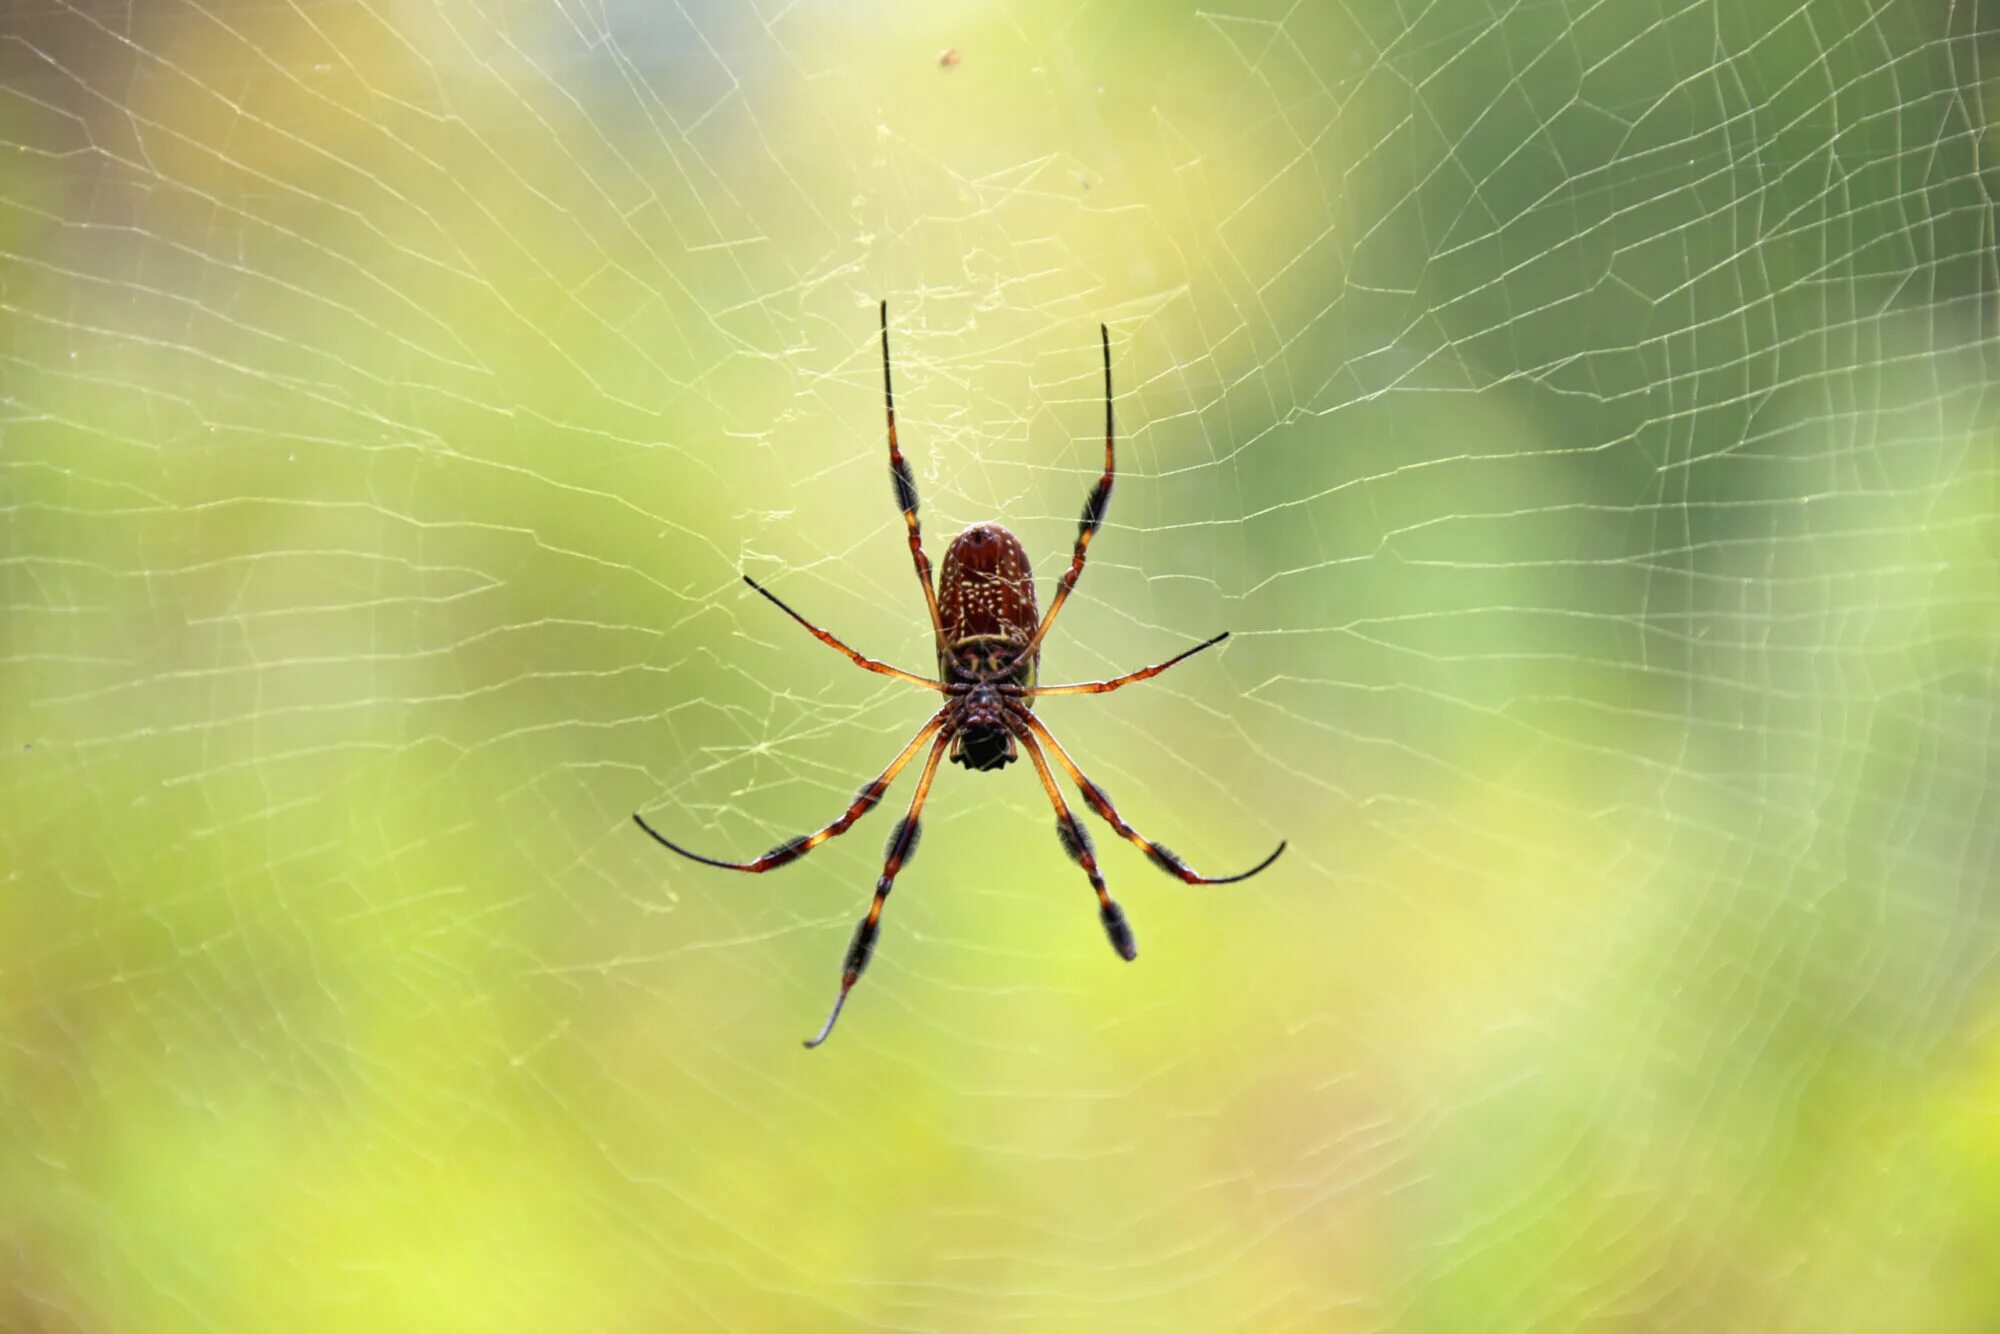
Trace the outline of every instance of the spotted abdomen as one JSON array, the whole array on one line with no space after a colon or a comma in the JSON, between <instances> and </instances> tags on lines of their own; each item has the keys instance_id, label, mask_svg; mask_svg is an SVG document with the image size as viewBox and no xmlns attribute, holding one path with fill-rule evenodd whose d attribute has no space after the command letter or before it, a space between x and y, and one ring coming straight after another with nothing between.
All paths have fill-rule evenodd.
<instances>
[{"instance_id":1,"label":"spotted abdomen","mask_svg":"<svg viewBox=\"0 0 2000 1334\"><path fill-rule=\"evenodd\" d=\"M939 610L947 657L940 665L944 680L969 680L983 673L992 681L1032 686L1038 654L1016 662L1017 652L1032 639L1039 620L1032 570L1025 550L1013 534L996 522L970 526L953 540L943 558L938 589Z\"/></svg>"},{"instance_id":2,"label":"spotted abdomen","mask_svg":"<svg viewBox=\"0 0 2000 1334\"><path fill-rule=\"evenodd\" d=\"M1020 651L1032 640L1039 621L1032 571L1024 548L1014 535L996 522L971 526L954 539L944 555L938 585L939 616L944 639L939 674L946 682L980 682L1033 686L1036 678L1038 651L1022 657ZM1002 768L1016 757L1015 739L1004 726L967 723L953 739L951 760L974 771Z\"/></svg>"}]
</instances>

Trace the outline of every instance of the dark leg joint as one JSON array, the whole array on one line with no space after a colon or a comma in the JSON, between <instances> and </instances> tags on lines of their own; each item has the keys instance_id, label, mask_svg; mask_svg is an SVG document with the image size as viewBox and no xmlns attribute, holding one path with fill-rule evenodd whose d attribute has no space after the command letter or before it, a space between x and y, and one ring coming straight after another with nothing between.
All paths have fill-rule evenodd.
<instances>
[{"instance_id":1,"label":"dark leg joint","mask_svg":"<svg viewBox=\"0 0 2000 1334\"><path fill-rule=\"evenodd\" d=\"M1110 478L1101 478L1088 497L1082 514L1080 526L1081 532L1087 534L1095 530L1100 523L1106 510L1111 489Z\"/></svg>"},{"instance_id":2,"label":"dark leg joint","mask_svg":"<svg viewBox=\"0 0 2000 1334\"><path fill-rule=\"evenodd\" d=\"M898 507L907 514L913 513L918 507L918 498L912 474L905 458L897 457L891 464L892 476Z\"/></svg>"},{"instance_id":3,"label":"dark leg joint","mask_svg":"<svg viewBox=\"0 0 2000 1334\"><path fill-rule=\"evenodd\" d=\"M885 848L885 854L891 874L900 869L912 856L920 836L920 823L906 816L895 826Z\"/></svg>"},{"instance_id":4,"label":"dark leg joint","mask_svg":"<svg viewBox=\"0 0 2000 1334\"><path fill-rule=\"evenodd\" d=\"M1094 857L1094 848L1088 831L1072 813L1064 812L1057 820L1058 836L1064 851L1071 860L1083 864L1086 857Z\"/></svg>"},{"instance_id":5,"label":"dark leg joint","mask_svg":"<svg viewBox=\"0 0 2000 1334\"><path fill-rule=\"evenodd\" d=\"M1135 938L1121 907L1113 900L1107 899L1101 903L1100 917L1114 949L1127 961L1136 960L1137 952Z\"/></svg>"},{"instance_id":6,"label":"dark leg joint","mask_svg":"<svg viewBox=\"0 0 2000 1334\"><path fill-rule=\"evenodd\" d=\"M1161 844L1152 843L1147 850L1148 857L1163 870L1184 880L1192 878L1193 873L1173 852Z\"/></svg>"},{"instance_id":7,"label":"dark leg joint","mask_svg":"<svg viewBox=\"0 0 2000 1334\"><path fill-rule=\"evenodd\" d=\"M766 869L772 869L787 864L803 855L810 836L797 836L771 849L759 860L765 864Z\"/></svg>"},{"instance_id":8,"label":"dark leg joint","mask_svg":"<svg viewBox=\"0 0 2000 1334\"><path fill-rule=\"evenodd\" d=\"M858 925L844 960L843 969L843 988L851 987L867 967L872 958L879 930L879 921L872 917L864 917Z\"/></svg>"}]
</instances>

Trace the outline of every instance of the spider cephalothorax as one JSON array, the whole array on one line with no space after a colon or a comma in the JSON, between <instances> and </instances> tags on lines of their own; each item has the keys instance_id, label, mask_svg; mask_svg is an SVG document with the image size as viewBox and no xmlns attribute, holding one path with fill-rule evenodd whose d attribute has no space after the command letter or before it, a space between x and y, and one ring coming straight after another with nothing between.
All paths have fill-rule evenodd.
<instances>
[{"instance_id":1,"label":"spider cephalothorax","mask_svg":"<svg viewBox=\"0 0 2000 1334\"><path fill-rule=\"evenodd\" d=\"M942 704L880 776L863 787L841 817L814 833L790 839L750 862L726 862L697 855L668 840L635 814L634 819L653 839L684 857L716 867L760 874L791 862L846 830L882 800L890 784L928 742L929 749L908 810L891 833L874 896L845 956L839 995L822 1030L805 1044L815 1048L829 1036L847 997L872 958L884 902L917 843L921 811L947 747L954 762L974 771L1000 769L1017 757L1016 743L1025 748L1055 812L1058 838L1067 855L1082 866L1098 899L1101 922L1116 951L1128 961L1136 957L1136 944L1121 907L1108 894L1089 835L1062 797L1043 750L1053 755L1091 809L1165 871L1190 884L1221 884L1244 880L1264 869L1284 850L1284 843L1249 871L1230 877L1201 877L1165 847L1146 838L1123 820L1101 787L1086 776L1033 711L1035 699L1051 696L1105 693L1153 676L1228 637L1221 633L1161 663L1113 679L1043 687L1037 680L1040 647L1084 567L1087 549L1105 514L1114 480L1113 413L1108 329L1100 326L1105 382L1105 448L1103 473L1086 500L1072 557L1046 614L1038 616L1032 569L1021 543L1000 523L977 523L952 540L935 586L921 538L915 481L898 444L890 373L886 305L881 303L881 337L891 476L934 634L939 671L934 681L868 658L805 619L746 575L744 581L822 641L867 670L916 684L943 695Z\"/></svg>"}]
</instances>

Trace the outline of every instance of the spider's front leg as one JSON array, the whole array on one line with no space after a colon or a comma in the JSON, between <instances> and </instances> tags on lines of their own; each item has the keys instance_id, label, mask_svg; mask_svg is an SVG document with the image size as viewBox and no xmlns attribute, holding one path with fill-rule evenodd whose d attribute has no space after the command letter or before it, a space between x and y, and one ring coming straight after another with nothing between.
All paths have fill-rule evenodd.
<instances>
[{"instance_id":1,"label":"spider's front leg","mask_svg":"<svg viewBox=\"0 0 2000 1334\"><path fill-rule=\"evenodd\" d=\"M637 812L632 818L646 834L661 845L685 858L714 867L750 873L763 873L790 863L832 838L844 833L883 798L891 784L926 741L944 725L949 709L944 709L933 715L883 772L863 787L840 817L814 833L796 837L776 846L752 861L739 863L720 860L697 854L673 842L657 831Z\"/></svg>"},{"instance_id":2,"label":"spider's front leg","mask_svg":"<svg viewBox=\"0 0 2000 1334\"><path fill-rule=\"evenodd\" d=\"M850 992L871 961L877 939L882 911L897 875L913 854L920 831L919 818L941 759L956 729L948 725L941 731L929 752L906 816L894 828L885 851L885 863L869 909L857 927L844 960L840 990L827 1021L817 1035L803 1043L808 1048L816 1048L828 1038Z\"/></svg>"},{"instance_id":3,"label":"spider's front leg","mask_svg":"<svg viewBox=\"0 0 2000 1334\"><path fill-rule=\"evenodd\" d=\"M1017 708L1013 713L1018 725L1024 725L1049 748L1076 786L1087 804L1121 836L1132 842L1156 865L1190 885L1217 885L1235 883L1250 878L1270 866L1286 848L1284 840L1265 858L1247 871L1232 876L1214 877L1201 875L1165 846L1147 838L1122 818L1103 789L1087 776L1073 760L1047 726L1023 708Z\"/></svg>"},{"instance_id":4,"label":"spider's front leg","mask_svg":"<svg viewBox=\"0 0 2000 1334\"><path fill-rule=\"evenodd\" d=\"M1071 811L1059 790L1034 734L1014 711L1008 711L1007 723L1027 752L1056 814L1058 837L1066 853L1083 868L1098 899L1101 922L1114 949L1128 962L1137 958L1136 939L1121 906L1111 898L1096 861L1094 848L1087 830Z\"/></svg>"}]
</instances>

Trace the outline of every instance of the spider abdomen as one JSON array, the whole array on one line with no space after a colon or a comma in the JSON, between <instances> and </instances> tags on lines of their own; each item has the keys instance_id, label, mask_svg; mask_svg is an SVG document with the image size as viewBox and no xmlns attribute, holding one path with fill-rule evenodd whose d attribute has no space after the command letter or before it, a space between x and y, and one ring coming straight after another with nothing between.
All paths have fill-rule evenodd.
<instances>
[{"instance_id":1,"label":"spider abdomen","mask_svg":"<svg viewBox=\"0 0 2000 1334\"><path fill-rule=\"evenodd\" d=\"M988 522L968 527L952 541L942 560L937 589L943 646L940 656L940 678L955 683L983 681L1029 687L1035 683L1039 652L1022 655L1022 649L1032 641L1039 619L1032 568L1022 543L1003 525ZM1003 725L986 726L974 721L965 726L952 743L951 760L965 767L980 771L1002 768L1016 757L1015 740Z\"/></svg>"},{"instance_id":2,"label":"spider abdomen","mask_svg":"<svg viewBox=\"0 0 2000 1334\"><path fill-rule=\"evenodd\" d=\"M973 680L980 673L1006 672L986 678L1025 686L1031 684L1037 653L1017 662L1016 655L1033 637L1039 618L1031 564L1020 541L1000 523L981 523L967 528L952 541L943 558L938 585L939 613L947 655L941 665L946 680Z\"/></svg>"}]
</instances>

